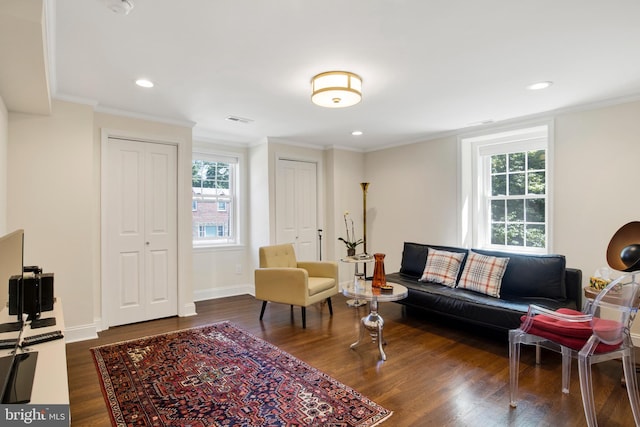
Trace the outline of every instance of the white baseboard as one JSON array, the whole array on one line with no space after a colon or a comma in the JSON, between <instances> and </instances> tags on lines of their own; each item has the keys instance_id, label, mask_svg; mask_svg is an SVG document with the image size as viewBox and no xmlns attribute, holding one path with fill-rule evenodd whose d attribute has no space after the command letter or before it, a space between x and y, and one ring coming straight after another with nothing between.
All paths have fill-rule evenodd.
<instances>
[{"instance_id":1,"label":"white baseboard","mask_svg":"<svg viewBox=\"0 0 640 427\"><path fill-rule=\"evenodd\" d=\"M66 343L69 343L94 339L98 338L97 334L98 330L95 323L93 324L70 327L66 327L64 333Z\"/></svg>"},{"instance_id":2,"label":"white baseboard","mask_svg":"<svg viewBox=\"0 0 640 427\"><path fill-rule=\"evenodd\" d=\"M186 317L193 316L197 315L195 304L194 302L190 302L190 303L185 304L179 312L178 315L181 317Z\"/></svg>"},{"instance_id":3,"label":"white baseboard","mask_svg":"<svg viewBox=\"0 0 640 427\"><path fill-rule=\"evenodd\" d=\"M630 335L633 343L635 347L640 347L640 334L638 334L631 332Z\"/></svg>"},{"instance_id":4,"label":"white baseboard","mask_svg":"<svg viewBox=\"0 0 640 427\"><path fill-rule=\"evenodd\" d=\"M227 297L247 294L251 295L255 295L254 287L251 283L246 285L239 285L227 287L202 290L194 291L194 301L202 301L212 299L222 298Z\"/></svg>"}]
</instances>

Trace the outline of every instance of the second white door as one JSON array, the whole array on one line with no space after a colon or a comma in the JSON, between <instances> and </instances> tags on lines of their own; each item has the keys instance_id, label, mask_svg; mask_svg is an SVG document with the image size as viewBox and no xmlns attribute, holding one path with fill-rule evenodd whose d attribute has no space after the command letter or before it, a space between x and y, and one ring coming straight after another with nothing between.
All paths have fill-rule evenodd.
<instances>
[{"instance_id":1,"label":"second white door","mask_svg":"<svg viewBox=\"0 0 640 427\"><path fill-rule=\"evenodd\" d=\"M287 160L280 159L277 164L276 187L276 244L293 243L296 251L296 255L299 260L316 260L318 251L317 244L317 171L316 163L310 162Z\"/></svg>"}]
</instances>

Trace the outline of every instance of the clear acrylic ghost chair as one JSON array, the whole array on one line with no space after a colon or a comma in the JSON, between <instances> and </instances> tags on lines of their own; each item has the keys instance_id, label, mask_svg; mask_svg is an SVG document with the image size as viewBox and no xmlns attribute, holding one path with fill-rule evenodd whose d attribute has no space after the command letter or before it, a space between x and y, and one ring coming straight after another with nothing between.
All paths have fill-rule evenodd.
<instances>
[{"instance_id":1,"label":"clear acrylic ghost chair","mask_svg":"<svg viewBox=\"0 0 640 427\"><path fill-rule=\"evenodd\" d=\"M588 426L596 426L597 422L592 381L591 368L592 364L617 358L621 358L628 395L636 426L640 426L640 398L638 394L634 356L634 347L630 334L630 329L638 309L638 300L640 293L640 284L636 280L637 272L617 279L600 292L591 305L590 310L592 317L590 323L593 333L586 343L578 353L578 362L580 382L584 410ZM607 351L598 351L602 346L613 346L618 348Z\"/></svg>"},{"instance_id":2,"label":"clear acrylic ghost chair","mask_svg":"<svg viewBox=\"0 0 640 427\"><path fill-rule=\"evenodd\" d=\"M616 279L600 292L593 302L586 304L583 312L563 308L553 311L535 305L531 305L520 327L509 332L510 382L510 405L516 408L517 402L520 344L535 345L562 353L562 393L569 393L571 358L578 358L581 388L586 419L589 426L597 426L591 378L591 364L618 358L622 358L629 398L636 425L640 426L640 407L636 385L633 346L630 336L630 328L636 314L640 287L633 274L629 274Z\"/></svg>"}]
</instances>

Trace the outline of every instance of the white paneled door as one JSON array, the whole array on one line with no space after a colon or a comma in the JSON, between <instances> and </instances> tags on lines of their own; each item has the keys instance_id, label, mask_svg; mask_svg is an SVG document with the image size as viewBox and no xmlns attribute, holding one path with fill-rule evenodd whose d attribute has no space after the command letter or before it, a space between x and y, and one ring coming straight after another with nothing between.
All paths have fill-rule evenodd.
<instances>
[{"instance_id":1,"label":"white paneled door","mask_svg":"<svg viewBox=\"0 0 640 427\"><path fill-rule=\"evenodd\" d=\"M107 145L107 163L105 209L106 243L104 295L107 326L114 326L170 316L177 314L177 146L128 140L109 137Z\"/></svg>"},{"instance_id":2,"label":"white paneled door","mask_svg":"<svg viewBox=\"0 0 640 427\"><path fill-rule=\"evenodd\" d=\"M294 243L297 259L302 260L317 260L318 249L317 230L317 168L316 163L310 162L287 160L280 159L277 164L276 187L276 240L277 244Z\"/></svg>"}]
</instances>

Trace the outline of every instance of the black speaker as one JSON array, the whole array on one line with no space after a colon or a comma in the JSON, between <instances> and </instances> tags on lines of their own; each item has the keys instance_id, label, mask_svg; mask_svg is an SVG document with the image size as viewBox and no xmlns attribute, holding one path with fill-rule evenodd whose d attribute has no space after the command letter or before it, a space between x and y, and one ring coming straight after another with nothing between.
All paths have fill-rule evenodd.
<instances>
[{"instance_id":1,"label":"black speaker","mask_svg":"<svg viewBox=\"0 0 640 427\"><path fill-rule=\"evenodd\" d=\"M41 283L40 282L41 300L41 312L49 311L53 311L54 297L54 273L45 273L40 275Z\"/></svg>"},{"instance_id":2,"label":"black speaker","mask_svg":"<svg viewBox=\"0 0 640 427\"><path fill-rule=\"evenodd\" d=\"M9 315L18 315L19 321L23 313L28 314L29 321L38 318L41 312L53 310L54 296L54 273L44 273L46 274L27 275L23 276L21 284L21 276L12 276L9 281Z\"/></svg>"},{"instance_id":3,"label":"black speaker","mask_svg":"<svg viewBox=\"0 0 640 427\"><path fill-rule=\"evenodd\" d=\"M23 308L22 312L28 315L28 320L33 320L39 317L41 309L41 282L39 276L27 276L23 277L23 283L22 290L23 294L22 299Z\"/></svg>"}]
</instances>

